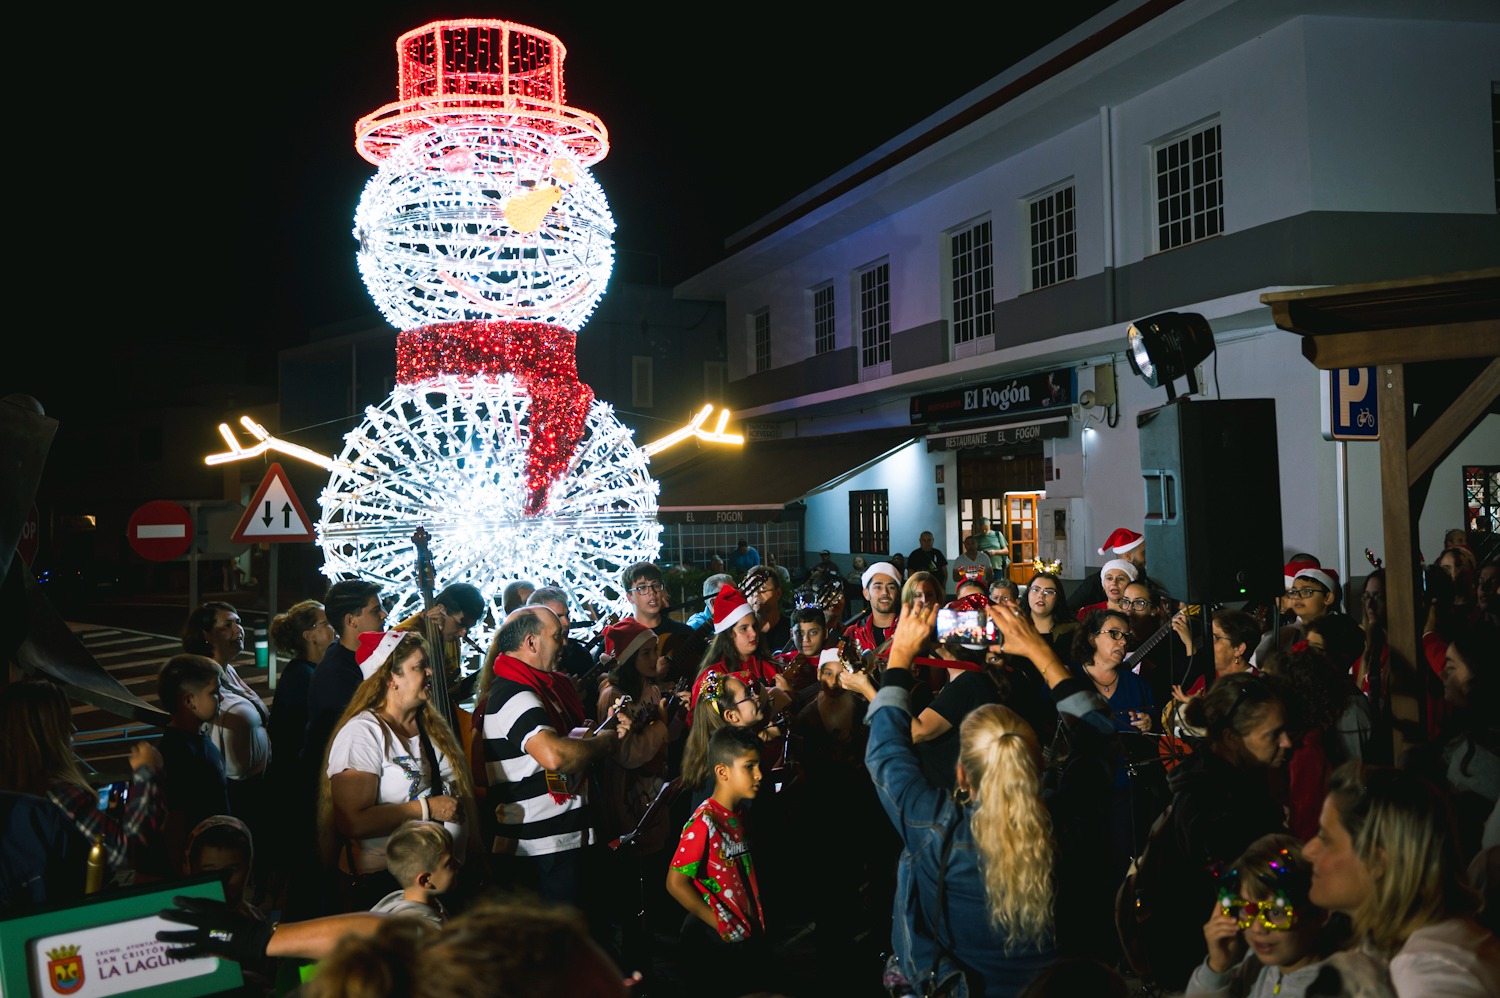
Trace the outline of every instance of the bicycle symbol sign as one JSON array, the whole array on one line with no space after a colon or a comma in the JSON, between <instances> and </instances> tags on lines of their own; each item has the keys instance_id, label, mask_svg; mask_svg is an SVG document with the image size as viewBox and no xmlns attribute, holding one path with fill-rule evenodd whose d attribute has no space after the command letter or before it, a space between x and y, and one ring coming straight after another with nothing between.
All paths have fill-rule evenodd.
<instances>
[{"instance_id":1,"label":"bicycle symbol sign","mask_svg":"<svg viewBox=\"0 0 1500 998\"><path fill-rule=\"evenodd\" d=\"M1323 435L1327 440L1375 440L1379 438L1378 407L1376 397L1376 367L1361 367L1323 371L1325 407L1323 417Z\"/></svg>"}]
</instances>

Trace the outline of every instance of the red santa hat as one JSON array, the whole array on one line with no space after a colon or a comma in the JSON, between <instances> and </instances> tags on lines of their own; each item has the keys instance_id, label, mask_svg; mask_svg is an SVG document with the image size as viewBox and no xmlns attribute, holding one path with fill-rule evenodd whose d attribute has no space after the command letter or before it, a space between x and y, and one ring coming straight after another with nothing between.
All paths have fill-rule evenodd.
<instances>
[{"instance_id":1,"label":"red santa hat","mask_svg":"<svg viewBox=\"0 0 1500 998\"><path fill-rule=\"evenodd\" d=\"M359 634L355 658L364 679L369 679L389 659L396 647L408 632L396 631L372 631Z\"/></svg>"},{"instance_id":2,"label":"red santa hat","mask_svg":"<svg viewBox=\"0 0 1500 998\"><path fill-rule=\"evenodd\" d=\"M1319 568L1318 563L1306 560L1296 560L1288 563L1284 566L1284 577L1285 585L1290 588L1298 574L1305 568Z\"/></svg>"},{"instance_id":3,"label":"red santa hat","mask_svg":"<svg viewBox=\"0 0 1500 998\"><path fill-rule=\"evenodd\" d=\"M1336 593L1338 589L1338 579L1336 570L1314 566L1304 566L1295 573L1293 581L1298 578L1306 578L1317 582L1331 593Z\"/></svg>"},{"instance_id":4,"label":"red santa hat","mask_svg":"<svg viewBox=\"0 0 1500 998\"><path fill-rule=\"evenodd\" d=\"M629 661L645 644L656 642L656 634L634 617L627 617L615 624L609 626L603 631L604 652L602 657L615 662Z\"/></svg>"},{"instance_id":5,"label":"red santa hat","mask_svg":"<svg viewBox=\"0 0 1500 998\"><path fill-rule=\"evenodd\" d=\"M1101 582L1106 573L1112 570L1118 570L1124 572L1133 583L1138 579L1139 572L1134 563L1119 558L1107 561L1101 568L1100 574Z\"/></svg>"},{"instance_id":6,"label":"red santa hat","mask_svg":"<svg viewBox=\"0 0 1500 998\"><path fill-rule=\"evenodd\" d=\"M745 597L734 585L726 583L720 589L713 602L713 617L714 633L718 634L728 630L740 619L753 613Z\"/></svg>"},{"instance_id":7,"label":"red santa hat","mask_svg":"<svg viewBox=\"0 0 1500 998\"><path fill-rule=\"evenodd\" d=\"M1143 535L1124 528L1117 528L1109 536L1102 547L1097 550L1100 555L1105 555L1111 552L1117 555L1122 555L1141 545L1144 541Z\"/></svg>"}]
</instances>

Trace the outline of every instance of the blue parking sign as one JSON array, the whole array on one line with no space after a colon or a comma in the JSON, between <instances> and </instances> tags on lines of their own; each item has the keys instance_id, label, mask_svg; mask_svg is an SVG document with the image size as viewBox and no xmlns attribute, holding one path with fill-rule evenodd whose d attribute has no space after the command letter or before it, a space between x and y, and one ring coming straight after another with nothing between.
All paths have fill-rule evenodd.
<instances>
[{"instance_id":1,"label":"blue parking sign","mask_svg":"<svg viewBox=\"0 0 1500 998\"><path fill-rule=\"evenodd\" d=\"M1376 368L1372 366L1320 371L1322 404L1321 431L1324 438L1330 440L1379 440L1378 409L1376 391Z\"/></svg>"}]
</instances>

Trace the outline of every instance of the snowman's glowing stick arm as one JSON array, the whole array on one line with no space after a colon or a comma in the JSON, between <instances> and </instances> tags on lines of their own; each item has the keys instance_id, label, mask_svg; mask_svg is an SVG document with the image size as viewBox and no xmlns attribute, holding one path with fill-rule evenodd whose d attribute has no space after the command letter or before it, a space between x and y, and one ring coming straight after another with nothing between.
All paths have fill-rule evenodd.
<instances>
[{"instance_id":1,"label":"snowman's glowing stick arm","mask_svg":"<svg viewBox=\"0 0 1500 998\"><path fill-rule=\"evenodd\" d=\"M219 431L229 447L229 451L205 456L205 464L213 466L251 458L272 450L307 462L331 471L335 463L332 459L308 448L281 440L269 434L263 426L247 416L242 416L240 422L258 442L250 447L242 447L235 438L228 424L219 423Z\"/></svg>"},{"instance_id":2,"label":"snowman's glowing stick arm","mask_svg":"<svg viewBox=\"0 0 1500 998\"><path fill-rule=\"evenodd\" d=\"M743 435L724 433L730 414L728 409L721 409L715 430L703 430L703 425L714 407L710 404L704 406L687 425L643 446L641 450L648 458L689 437L694 437L708 442L719 443L742 444L744 440Z\"/></svg>"}]
</instances>

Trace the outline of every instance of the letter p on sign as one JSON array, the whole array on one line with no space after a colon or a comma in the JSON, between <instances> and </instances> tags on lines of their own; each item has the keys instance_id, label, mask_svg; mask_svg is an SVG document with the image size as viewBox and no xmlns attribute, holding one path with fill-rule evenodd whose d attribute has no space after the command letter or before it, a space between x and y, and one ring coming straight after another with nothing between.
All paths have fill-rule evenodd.
<instances>
[{"instance_id":1,"label":"letter p on sign","mask_svg":"<svg viewBox=\"0 0 1500 998\"><path fill-rule=\"evenodd\" d=\"M1377 401L1376 396L1376 370L1373 366L1323 371L1324 415L1323 437L1333 440L1375 440L1379 438Z\"/></svg>"}]
</instances>

